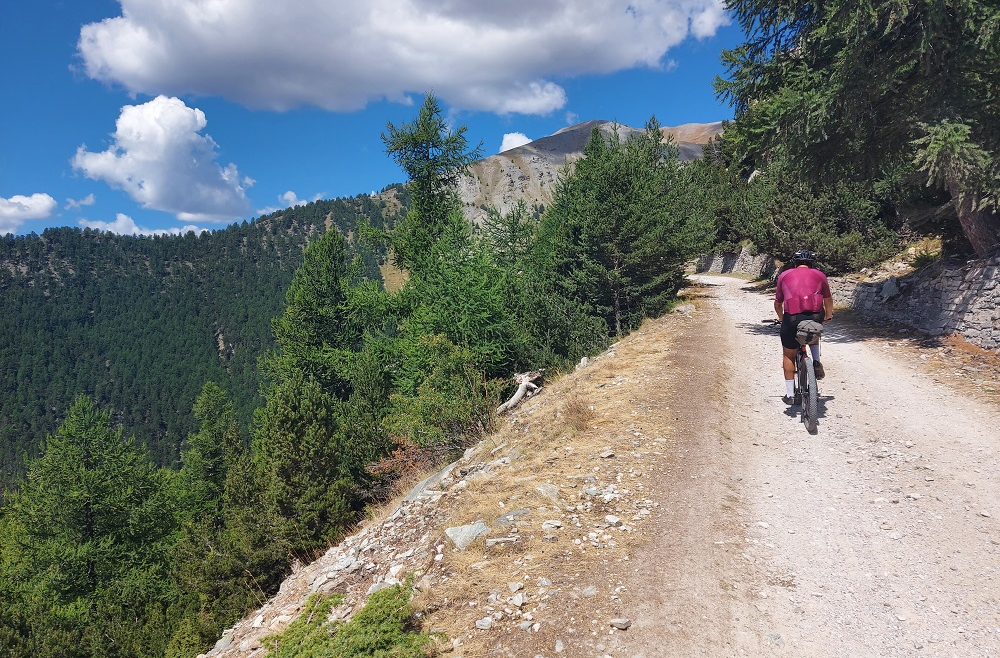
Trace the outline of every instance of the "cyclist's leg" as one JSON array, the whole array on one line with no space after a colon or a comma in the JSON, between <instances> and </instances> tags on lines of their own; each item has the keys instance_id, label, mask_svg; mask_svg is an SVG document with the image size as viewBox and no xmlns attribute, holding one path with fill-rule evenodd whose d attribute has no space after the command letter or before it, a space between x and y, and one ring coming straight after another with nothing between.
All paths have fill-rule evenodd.
<instances>
[{"instance_id":1,"label":"cyclist's leg","mask_svg":"<svg viewBox=\"0 0 1000 658\"><path fill-rule=\"evenodd\" d=\"M818 342L814 345L810 345L811 356L814 362L822 360L820 359L821 354L820 343ZM809 319L811 319L821 324L823 323L824 315L821 313L817 313Z\"/></svg>"},{"instance_id":2,"label":"cyclist's leg","mask_svg":"<svg viewBox=\"0 0 1000 658\"><path fill-rule=\"evenodd\" d=\"M782 368L785 387L785 396L790 399L794 397L794 380L795 366L794 361L796 357L798 346L795 334L797 323L790 315L786 313L783 318L780 332L780 336L782 347Z\"/></svg>"},{"instance_id":3,"label":"cyclist's leg","mask_svg":"<svg viewBox=\"0 0 1000 658\"><path fill-rule=\"evenodd\" d=\"M790 381L794 378L795 370L795 360L797 352L797 349L790 349L783 346L782 351L783 353L782 368L785 381Z\"/></svg>"},{"instance_id":4,"label":"cyclist's leg","mask_svg":"<svg viewBox=\"0 0 1000 658\"><path fill-rule=\"evenodd\" d=\"M825 376L825 368L820 359L820 344L818 343L815 345L810 345L815 376L817 380L822 380Z\"/></svg>"}]
</instances>

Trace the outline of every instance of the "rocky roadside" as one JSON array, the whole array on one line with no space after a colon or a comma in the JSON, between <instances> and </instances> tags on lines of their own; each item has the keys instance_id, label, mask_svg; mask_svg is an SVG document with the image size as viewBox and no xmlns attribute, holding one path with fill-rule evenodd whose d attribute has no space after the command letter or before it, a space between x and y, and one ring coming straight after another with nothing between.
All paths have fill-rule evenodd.
<instances>
[{"instance_id":1,"label":"rocky roadside","mask_svg":"<svg viewBox=\"0 0 1000 658\"><path fill-rule=\"evenodd\" d=\"M457 461L417 485L385 518L368 523L313 563L297 567L270 601L226 632L213 649L199 658L259 658L267 654L264 638L282 631L300 614L311 594L343 594L344 601L330 616L344 621L362 607L368 594L413 577L416 606L427 630L435 632L441 652L458 656L503 655L601 655L623 649L622 636L632 623L623 600L631 550L647 533L660 508L651 492L650 479L660 476L671 456L674 432L665 413L677 375L670 367L672 337L699 313L691 303L671 315L652 322L599 357L582 362L576 371L545 387L498 423L500 428Z\"/></svg>"}]
</instances>

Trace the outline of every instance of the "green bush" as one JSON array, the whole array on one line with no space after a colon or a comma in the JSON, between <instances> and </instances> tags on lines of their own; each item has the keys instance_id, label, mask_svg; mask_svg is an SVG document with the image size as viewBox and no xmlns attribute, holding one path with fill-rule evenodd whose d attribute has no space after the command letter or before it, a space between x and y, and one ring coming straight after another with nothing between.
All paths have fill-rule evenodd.
<instances>
[{"instance_id":1,"label":"green bush","mask_svg":"<svg viewBox=\"0 0 1000 658\"><path fill-rule=\"evenodd\" d=\"M800 181L789 168L780 163L775 163L748 184L744 194L743 211L736 220L737 226L731 232L749 239L758 249L780 260L786 260L798 249L809 249L816 253L823 268L830 273L846 272L872 265L892 255L898 247L898 237L880 215L881 205L858 184L838 183L825 186L813 186Z\"/></svg>"},{"instance_id":2,"label":"green bush","mask_svg":"<svg viewBox=\"0 0 1000 658\"><path fill-rule=\"evenodd\" d=\"M343 600L341 595L327 597L317 594L311 596L301 616L279 635L265 638L263 643L270 648L270 658L326 658L330 656L341 658L426 658L430 642L429 635L418 630L410 603L410 586L398 585L378 591L370 596L365 606L348 623L330 622L329 617L330 611Z\"/></svg>"},{"instance_id":3,"label":"green bush","mask_svg":"<svg viewBox=\"0 0 1000 658\"><path fill-rule=\"evenodd\" d=\"M390 398L391 405L386 424L389 433L398 437L405 437L414 444L426 447L436 445L459 449L467 437L480 435L488 422L501 385L485 378L470 350L452 344L446 337L439 335L422 335L406 346L406 353L400 368L396 391Z\"/></svg>"}]
</instances>

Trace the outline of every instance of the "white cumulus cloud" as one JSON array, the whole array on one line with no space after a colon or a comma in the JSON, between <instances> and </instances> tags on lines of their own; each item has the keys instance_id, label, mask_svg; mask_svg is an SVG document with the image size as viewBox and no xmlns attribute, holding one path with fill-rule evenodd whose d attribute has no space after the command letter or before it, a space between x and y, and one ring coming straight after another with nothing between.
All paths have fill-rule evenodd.
<instances>
[{"instance_id":1,"label":"white cumulus cloud","mask_svg":"<svg viewBox=\"0 0 1000 658\"><path fill-rule=\"evenodd\" d=\"M531 142L531 139L522 133L516 132L514 133L506 133L503 137L501 146L499 152L503 152Z\"/></svg>"},{"instance_id":2,"label":"white cumulus cloud","mask_svg":"<svg viewBox=\"0 0 1000 658\"><path fill-rule=\"evenodd\" d=\"M121 86L133 93L220 96L254 108L282 110L305 105L340 111L356 110L375 100L406 102L431 90L454 108L510 113L544 114L564 107L567 93L555 80L579 75L608 73L638 67L662 67L668 51L688 37L707 38L730 21L722 0L508 0L502 3L477 0L297 0L290 2L260 0L120 0L122 15L82 26L77 49L87 76Z\"/></svg>"},{"instance_id":3,"label":"white cumulus cloud","mask_svg":"<svg viewBox=\"0 0 1000 658\"><path fill-rule=\"evenodd\" d=\"M15 233L22 222L28 220L49 218L58 204L53 197L45 193L35 193L29 196L14 195L9 198L0 198L0 235Z\"/></svg>"},{"instance_id":4,"label":"white cumulus cloud","mask_svg":"<svg viewBox=\"0 0 1000 658\"><path fill-rule=\"evenodd\" d=\"M285 207L292 207L305 205L311 202L315 202L323 197L322 193L315 194L310 200L306 200L300 199L294 191L288 190L277 198L285 204Z\"/></svg>"},{"instance_id":5,"label":"white cumulus cloud","mask_svg":"<svg viewBox=\"0 0 1000 658\"><path fill-rule=\"evenodd\" d=\"M92 193L79 200L68 198L66 200L66 204L63 209L70 210L77 210L85 206L93 205L96 201L96 196Z\"/></svg>"},{"instance_id":6,"label":"white cumulus cloud","mask_svg":"<svg viewBox=\"0 0 1000 658\"><path fill-rule=\"evenodd\" d=\"M246 215L249 209L244 189L254 182L247 178L241 178L236 166L231 163L223 167L216 162L217 146L210 136L201 134L207 123L204 113L196 108L190 108L181 100L160 95L145 104L124 106L117 121L112 145L104 152L90 152L82 145L72 159L73 166L89 178L104 181L113 187L123 190L144 207L172 213L183 221L225 222Z\"/></svg>"},{"instance_id":7,"label":"white cumulus cloud","mask_svg":"<svg viewBox=\"0 0 1000 658\"><path fill-rule=\"evenodd\" d=\"M324 197L324 193L317 193L309 200L300 199L294 191L289 190L277 197L279 201L283 205L277 206L270 206L259 209L256 212L257 215L267 215L287 208L306 205L306 204L320 200Z\"/></svg>"},{"instance_id":8,"label":"white cumulus cloud","mask_svg":"<svg viewBox=\"0 0 1000 658\"><path fill-rule=\"evenodd\" d=\"M208 230L194 225L189 225L182 227L163 229L149 229L137 225L131 217L122 213L116 213L116 220L112 222L79 220L81 226L122 235L182 235L193 230L197 235Z\"/></svg>"}]
</instances>

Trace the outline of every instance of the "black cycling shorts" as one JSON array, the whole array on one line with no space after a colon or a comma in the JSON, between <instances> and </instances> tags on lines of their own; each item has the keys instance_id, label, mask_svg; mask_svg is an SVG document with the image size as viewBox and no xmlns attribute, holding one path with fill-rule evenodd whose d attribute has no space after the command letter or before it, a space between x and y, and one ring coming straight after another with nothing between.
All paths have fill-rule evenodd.
<instances>
[{"instance_id":1,"label":"black cycling shorts","mask_svg":"<svg viewBox=\"0 0 1000 658\"><path fill-rule=\"evenodd\" d=\"M796 337L797 328L799 323L806 320L813 320L822 323L825 316L823 312L815 313L803 313L791 315L787 313L784 313L780 330L780 335L782 346L788 349L797 349L800 345Z\"/></svg>"}]
</instances>

